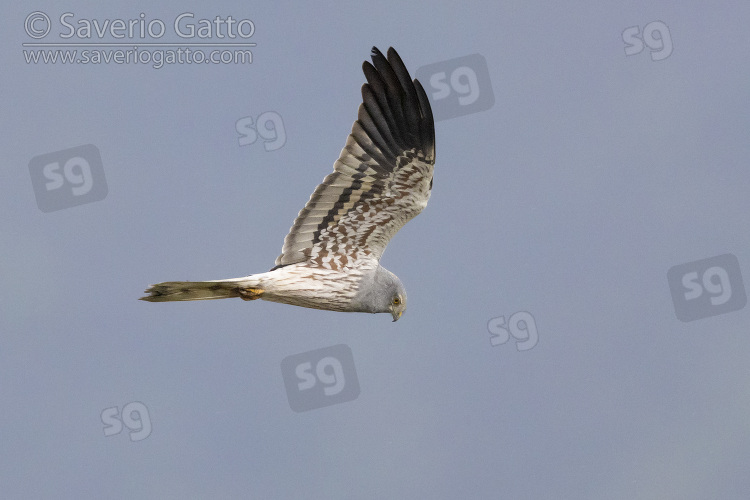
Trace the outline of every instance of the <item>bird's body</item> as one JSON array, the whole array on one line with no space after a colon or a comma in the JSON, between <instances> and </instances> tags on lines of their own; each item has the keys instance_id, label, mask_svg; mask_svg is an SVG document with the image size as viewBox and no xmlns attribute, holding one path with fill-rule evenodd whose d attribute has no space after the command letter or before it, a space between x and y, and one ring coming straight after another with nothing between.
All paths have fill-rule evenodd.
<instances>
[{"instance_id":1,"label":"bird's body","mask_svg":"<svg viewBox=\"0 0 750 500\"><path fill-rule=\"evenodd\" d=\"M238 297L248 300L259 299L317 309L351 312L390 312L396 321L406 308L406 292L399 278L378 263L391 237L425 207L431 193L434 159L434 121L426 94L417 80L412 81L403 63L393 48L389 49L387 58L373 47L373 65L365 61L363 69L368 82L362 89L363 103L346 144L334 166L334 171L323 180L293 224L274 267L268 272L233 279L198 282L166 282L151 286L142 299L152 302L198 300Z\"/></svg>"}]
</instances>

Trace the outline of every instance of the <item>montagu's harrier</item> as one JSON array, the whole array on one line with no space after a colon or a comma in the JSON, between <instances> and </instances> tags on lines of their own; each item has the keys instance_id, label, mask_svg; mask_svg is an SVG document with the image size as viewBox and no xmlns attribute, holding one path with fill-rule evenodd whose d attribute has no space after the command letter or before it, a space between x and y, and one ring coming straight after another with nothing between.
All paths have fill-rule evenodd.
<instances>
[{"instance_id":1,"label":"montagu's harrier","mask_svg":"<svg viewBox=\"0 0 750 500\"><path fill-rule=\"evenodd\" d=\"M352 312L390 313L396 322L407 306L406 292L399 278L378 263L391 237L426 206L431 193L435 153L434 120L429 102L421 83L412 79L397 52L391 47L385 56L373 46L372 63L364 62L363 69L367 82L362 88L363 103L359 106L358 117L331 174L317 187L285 238L281 254L270 271L239 278L197 282L165 282L150 286L142 300L155 302L215 299L237 297L247 300L259 299L317 309Z\"/></svg>"}]
</instances>

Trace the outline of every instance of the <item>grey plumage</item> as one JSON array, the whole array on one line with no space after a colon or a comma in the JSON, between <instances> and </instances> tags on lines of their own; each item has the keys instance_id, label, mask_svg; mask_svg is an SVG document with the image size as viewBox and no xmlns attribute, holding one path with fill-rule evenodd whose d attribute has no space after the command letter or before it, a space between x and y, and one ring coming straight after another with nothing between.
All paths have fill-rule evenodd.
<instances>
[{"instance_id":1,"label":"grey plumage","mask_svg":"<svg viewBox=\"0 0 750 500\"><path fill-rule=\"evenodd\" d=\"M389 271L381 266L379 266L369 275L364 277L350 303L350 310L353 312L365 312L374 313L390 311L394 314L393 310L395 310L394 321L398 319L405 308L406 300L406 292L404 287L399 278ZM397 300L403 304L403 308L392 308L393 304ZM368 286L360 286L365 283Z\"/></svg>"},{"instance_id":2,"label":"grey plumage","mask_svg":"<svg viewBox=\"0 0 750 500\"><path fill-rule=\"evenodd\" d=\"M282 252L269 272L234 279L203 282L166 282L151 286L142 299L156 302L240 297L247 300L259 299L327 310L359 312L390 312L396 321L406 308L406 292L399 278L379 265L380 257L394 234L425 207L430 195L435 154L434 121L428 99L420 83L411 79L401 59L392 47L386 56L373 46L371 63L362 63L367 82L362 87L362 103L352 130L331 174L317 187L296 219L284 241Z\"/></svg>"}]
</instances>

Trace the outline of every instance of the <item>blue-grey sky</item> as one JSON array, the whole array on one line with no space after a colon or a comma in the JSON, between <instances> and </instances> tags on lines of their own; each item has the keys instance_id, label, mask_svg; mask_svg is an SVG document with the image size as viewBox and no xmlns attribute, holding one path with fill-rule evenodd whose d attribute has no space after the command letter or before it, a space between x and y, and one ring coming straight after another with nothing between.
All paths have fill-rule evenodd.
<instances>
[{"instance_id":1,"label":"blue-grey sky","mask_svg":"<svg viewBox=\"0 0 750 500\"><path fill-rule=\"evenodd\" d=\"M750 313L743 289L750 285L750 108L747 97L750 6L734 2L585 2L552 6L543 2L399 2L294 5L283 2L122 2L115 6L70 0L4 7L0 31L2 160L0 258L0 487L4 498L415 498L735 499L750 496L750 362ZM429 206L394 238L381 262L405 283L410 307L397 324L387 315L348 314L237 300L152 304L136 300L147 285L161 281L221 279L268 271L293 220L340 153L360 103L361 67L372 46L397 48L412 76L426 66L423 83L437 111L455 115L436 122L437 163ZM251 64L26 63L46 50L149 52L177 50L145 43L253 43ZM297 394L285 384L284 360L299 368L309 358L315 390L358 382L359 390L311 398L320 407L292 410ZM218 37L216 17L245 20L246 37ZM212 20L210 37L179 38L172 23L183 13L182 35L203 19ZM23 47L31 43L124 43L119 47ZM341 363L316 369L318 351ZM140 37L139 28L166 29L162 37Z\"/></svg>"}]
</instances>

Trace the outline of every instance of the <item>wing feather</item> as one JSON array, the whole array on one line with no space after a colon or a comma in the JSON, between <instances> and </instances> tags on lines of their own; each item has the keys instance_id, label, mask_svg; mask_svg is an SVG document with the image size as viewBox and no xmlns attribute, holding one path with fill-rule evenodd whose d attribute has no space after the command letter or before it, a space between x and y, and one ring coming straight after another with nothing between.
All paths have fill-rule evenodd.
<instances>
[{"instance_id":1,"label":"wing feather","mask_svg":"<svg viewBox=\"0 0 750 500\"><path fill-rule=\"evenodd\" d=\"M312 266L331 267L342 261L350 265L360 259L379 259L392 236L425 207L430 195L435 154L434 121L429 101L420 83L412 79L401 59L393 48L388 49L387 57L373 46L370 62L363 62L363 71L367 82L361 87L362 99L357 118L331 174L316 188L305 207L300 212L284 242L281 255L277 259L275 268L306 261Z\"/></svg>"}]
</instances>

